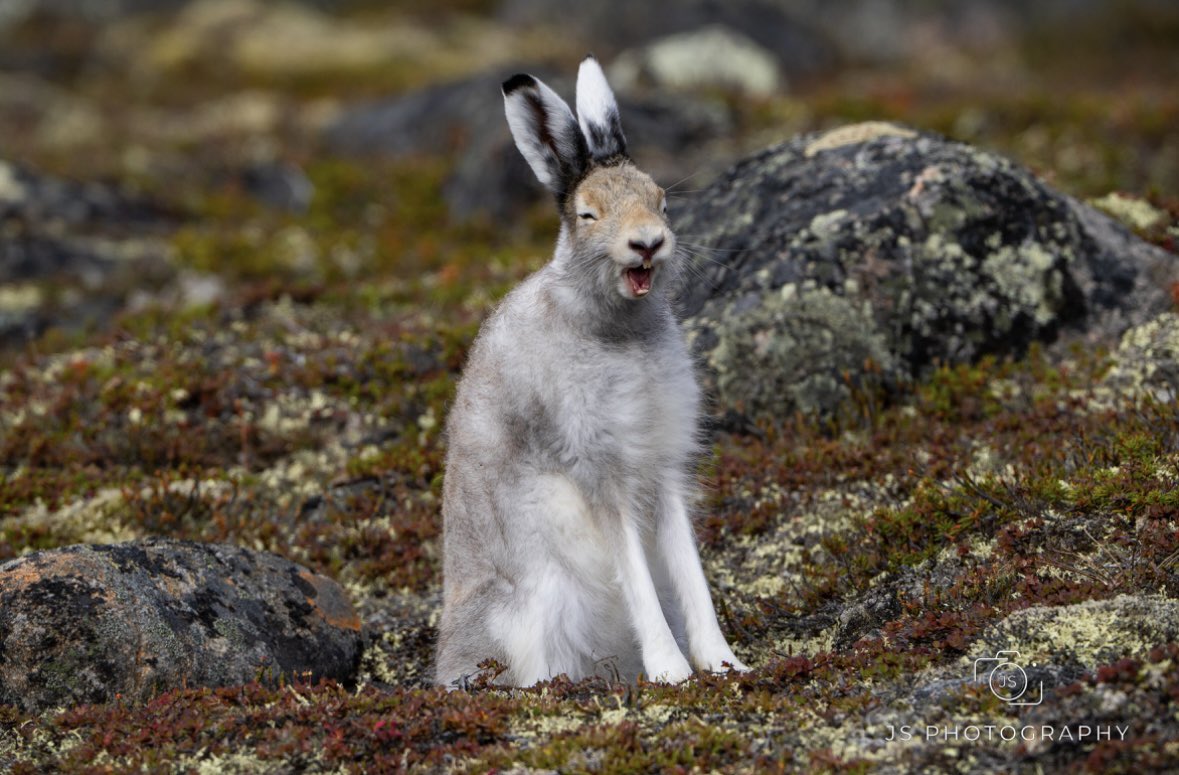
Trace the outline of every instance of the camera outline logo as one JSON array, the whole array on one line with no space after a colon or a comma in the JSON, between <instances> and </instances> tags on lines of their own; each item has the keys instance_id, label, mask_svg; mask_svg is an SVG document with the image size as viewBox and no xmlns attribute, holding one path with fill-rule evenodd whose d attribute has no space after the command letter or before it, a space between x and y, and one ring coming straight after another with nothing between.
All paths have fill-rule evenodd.
<instances>
[{"instance_id":1,"label":"camera outline logo","mask_svg":"<svg viewBox=\"0 0 1179 775\"><path fill-rule=\"evenodd\" d=\"M974 660L974 683L979 684L986 684L995 696L1009 705L1016 706L1035 706L1043 703L1043 680L1040 681L1038 692L1028 696L1029 682L1026 672L1017 661L1021 653L1016 650L999 650L993 657L989 656L980 657ZM1034 695L1035 699L1029 699Z\"/></svg>"}]
</instances>

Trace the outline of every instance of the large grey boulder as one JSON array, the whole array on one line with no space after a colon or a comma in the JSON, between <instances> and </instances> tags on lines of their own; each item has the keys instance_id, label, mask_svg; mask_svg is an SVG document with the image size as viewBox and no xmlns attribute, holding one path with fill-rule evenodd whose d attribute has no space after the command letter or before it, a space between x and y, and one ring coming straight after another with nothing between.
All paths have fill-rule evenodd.
<instances>
[{"instance_id":1,"label":"large grey boulder","mask_svg":"<svg viewBox=\"0 0 1179 775\"><path fill-rule=\"evenodd\" d=\"M1166 289L1179 273L1177 257L1139 240L1112 219L1052 189L1017 164L985 151L896 125L872 122L801 137L746 158L672 214L683 243L697 255L681 299L688 337L705 363L721 409L756 414L831 411L858 385L871 389L911 378L936 363L971 362L987 354L1019 355L1034 341L1051 341L1067 328L1110 341L1128 327L1145 322L1172 304Z\"/></svg>"},{"instance_id":2,"label":"large grey boulder","mask_svg":"<svg viewBox=\"0 0 1179 775\"><path fill-rule=\"evenodd\" d=\"M101 546L82 545L34 553L0 565L0 704L18 705L28 711L79 703L100 703L117 697L142 701L159 692L184 686L220 686L295 676L349 681L358 665L362 646L361 623L339 584L275 555L230 546L152 539L140 542Z\"/></svg>"}]
</instances>

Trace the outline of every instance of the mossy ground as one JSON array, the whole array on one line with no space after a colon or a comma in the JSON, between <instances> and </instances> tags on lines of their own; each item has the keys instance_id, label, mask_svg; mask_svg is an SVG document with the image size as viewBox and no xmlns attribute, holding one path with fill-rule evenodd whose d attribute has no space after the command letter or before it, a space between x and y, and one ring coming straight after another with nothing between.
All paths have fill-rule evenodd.
<instances>
[{"instance_id":1,"label":"mossy ground","mask_svg":"<svg viewBox=\"0 0 1179 775\"><path fill-rule=\"evenodd\" d=\"M57 85L95 111L99 136L75 144L12 133L14 158L73 177L110 179L164 202L178 217L167 259L177 270L220 278L226 291L212 302L186 308L148 303L83 331L52 331L0 354L0 561L38 548L156 535L234 542L282 554L343 582L366 621L371 642L358 686L292 684L172 691L143 706L116 702L29 715L0 706L0 766L14 771L374 771L417 768L476 772L518 766L566 771L870 771L878 766L1136 771L1179 765L1179 648L1172 642L1137 642L1104 663L1069 652L1042 706L1012 710L983 689L953 683L986 635L1015 612L1149 593L1171 601L1179 594L1179 419L1173 404L1113 398L1103 386L1111 350L1058 344L1021 360L938 368L889 403L849 386L847 410L822 422L796 416L717 436L703 472L708 488L698 528L724 627L753 674L699 678L681 687L557 681L526 691L445 692L427 687L438 592L443 419L466 352L485 312L510 286L545 261L556 220L542 207L513 224L450 224L440 195L447 159L348 161L327 157L308 130L324 99L344 99L430 80L419 63L377 73L301 73L297 78L161 67L147 80L126 79L116 60L105 69L66 67ZM1163 213L1142 235L1173 250L1179 221L1179 106L1167 68L1149 66L1157 45L1139 49L1119 80L1056 60L1017 90L1004 90L979 59L955 60L954 85L922 65L844 74L775 100L736 104L746 145L859 118L895 119L1009 153L1077 196L1133 193ZM1130 725L1127 739L1070 744L887 743L887 720L1048 720L1073 727L1101 718ZM308 212L291 215L259 204L226 175L256 142L271 143L304 169L316 191ZM293 121L177 139L147 119L170 112L181 117L243 85L266 94ZM57 41L67 66L87 50L85 29ZM30 41L51 33L32 23L20 32ZM461 49L465 32L439 38ZM93 154L95 141L120 153ZM481 10L465 0L454 11Z\"/></svg>"}]
</instances>

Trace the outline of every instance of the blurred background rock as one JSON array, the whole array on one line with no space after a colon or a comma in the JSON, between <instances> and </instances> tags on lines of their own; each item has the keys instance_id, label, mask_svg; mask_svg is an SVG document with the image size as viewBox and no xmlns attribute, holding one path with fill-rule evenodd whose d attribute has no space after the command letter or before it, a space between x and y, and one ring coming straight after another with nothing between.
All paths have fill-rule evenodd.
<instances>
[{"instance_id":1,"label":"blurred background rock","mask_svg":"<svg viewBox=\"0 0 1179 775\"><path fill-rule=\"evenodd\" d=\"M575 63L589 50L606 62L623 104L626 127L636 159L687 198L745 153L808 131L866 119L896 120L1010 156L1067 193L1104 202L1155 242L1171 247L1179 177L1179 6L1165 0L1054 0L1032 4L1006 0L767 0L580 3L569 0L448 0L263 2L259 0L7 0L0 9L0 347L20 347L48 332L69 335L93 329L123 310L208 304L242 284L269 279L312 286L445 270L444 232L457 225L476 230L491 247L522 246L552 226L543 194L509 143L497 83L518 69L535 72L569 95ZM340 195L357 195L341 209Z\"/></svg>"},{"instance_id":2,"label":"blurred background rock","mask_svg":"<svg viewBox=\"0 0 1179 775\"><path fill-rule=\"evenodd\" d=\"M7 0L0 9L0 345L18 349L45 334L68 337L97 329L121 312L208 305L254 282L318 286L463 270L463 246L524 250L525 270L544 259L544 236L553 223L544 196L511 144L500 107L499 81L519 69L536 72L569 96L575 64L589 50L604 59L619 93L635 158L681 196L690 197L743 154L801 133L865 119L892 119L1010 156L1067 193L1108 203L1155 242L1171 247L1179 181L1179 6L1165 0L1055 0L1031 4L1007 0L763 0L581 3L570 0L448 0L263 2L259 0Z\"/></svg>"},{"instance_id":3,"label":"blurred background rock","mask_svg":"<svg viewBox=\"0 0 1179 775\"><path fill-rule=\"evenodd\" d=\"M565 75L587 50L606 61L617 86L640 109L650 102L661 132L630 113L634 141L679 161L685 146L717 168L739 150L826 124L864 117L901 119L966 140L985 139L1088 190L1115 188L1174 190L1178 158L1173 142L1179 8L1166 0L1055 0L1032 4L1006 0L766 0L579 3L568 0L450 0L261 2L257 0L74 0L9 0L0 7L0 116L7 157L49 163L69 153L93 152L74 160L78 175L136 175L219 157L228 165L322 152L325 133L331 150L386 155L459 151L501 132L494 78L521 68ZM719 147L699 150L711 138Z\"/></svg>"}]
</instances>

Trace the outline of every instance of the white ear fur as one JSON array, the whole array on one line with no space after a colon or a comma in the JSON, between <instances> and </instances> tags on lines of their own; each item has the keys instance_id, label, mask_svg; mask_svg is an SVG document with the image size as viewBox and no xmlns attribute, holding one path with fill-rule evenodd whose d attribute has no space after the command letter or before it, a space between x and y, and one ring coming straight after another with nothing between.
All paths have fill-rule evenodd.
<instances>
[{"instance_id":1,"label":"white ear fur","mask_svg":"<svg viewBox=\"0 0 1179 775\"><path fill-rule=\"evenodd\" d=\"M585 140L569 107L551 88L530 75L522 74L513 77L503 83L506 117L515 143L541 183L562 198L584 170L588 157Z\"/></svg>"},{"instance_id":2,"label":"white ear fur","mask_svg":"<svg viewBox=\"0 0 1179 775\"><path fill-rule=\"evenodd\" d=\"M582 131L588 143L590 153L596 160L604 160L617 156L626 156L626 142L622 130L619 110L616 99L596 58L591 55L582 60L579 70L576 92L577 113Z\"/></svg>"}]
</instances>

